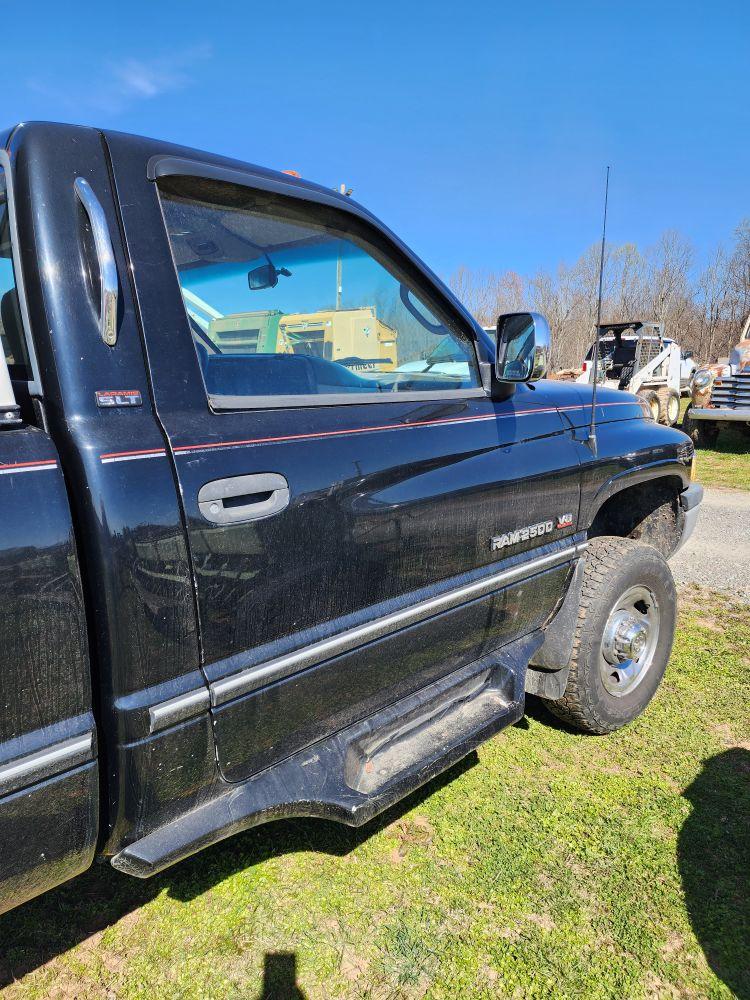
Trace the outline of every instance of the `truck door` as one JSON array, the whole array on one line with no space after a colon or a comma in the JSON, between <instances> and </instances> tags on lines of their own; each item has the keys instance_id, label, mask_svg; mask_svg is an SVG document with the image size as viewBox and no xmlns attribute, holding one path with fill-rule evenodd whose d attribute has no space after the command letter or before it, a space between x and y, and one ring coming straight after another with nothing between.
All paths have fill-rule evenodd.
<instances>
[{"instance_id":1,"label":"truck door","mask_svg":"<svg viewBox=\"0 0 750 1000\"><path fill-rule=\"evenodd\" d=\"M472 323L432 283L416 260L366 214L319 190L204 161L195 163L147 145L138 155L115 135L109 141L159 416L166 433L183 501L197 593L204 671L210 688L219 765L226 780L238 781L546 622L561 597L573 556L579 489L577 462L557 410L527 388L498 403L481 389ZM356 353L333 337L328 359L298 330L267 354L242 349L240 327L256 342L255 319L275 311L288 315L330 322L332 310L372 310L371 346ZM381 362L382 330L392 330L395 367ZM462 599L465 588L483 580L480 600ZM507 587L503 573L524 563ZM221 348L229 325L235 347ZM429 359L439 344L440 365Z\"/></svg>"},{"instance_id":2,"label":"truck door","mask_svg":"<svg viewBox=\"0 0 750 1000\"><path fill-rule=\"evenodd\" d=\"M18 386L32 379L26 333L23 326L14 269L15 235L9 218L5 168L0 166L0 329L4 356L0 358L0 512L0 797L0 913L78 874L91 864L98 830L99 795L96 733L93 716L85 615L71 515L57 452L48 434L13 417L16 410L7 369Z\"/></svg>"}]
</instances>

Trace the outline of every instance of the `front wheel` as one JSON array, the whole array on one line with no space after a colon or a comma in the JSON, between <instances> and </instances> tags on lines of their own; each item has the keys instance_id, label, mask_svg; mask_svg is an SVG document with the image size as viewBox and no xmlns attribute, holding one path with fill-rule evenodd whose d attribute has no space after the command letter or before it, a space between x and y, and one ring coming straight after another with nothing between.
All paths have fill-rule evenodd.
<instances>
[{"instance_id":1,"label":"front wheel","mask_svg":"<svg viewBox=\"0 0 750 1000\"><path fill-rule=\"evenodd\" d=\"M675 390L665 386L658 389L659 406L660 408L659 421L667 426L672 427L676 425L679 421L680 401L680 394Z\"/></svg>"},{"instance_id":2,"label":"front wheel","mask_svg":"<svg viewBox=\"0 0 750 1000\"><path fill-rule=\"evenodd\" d=\"M659 422L661 408L659 398L657 392L651 389L639 389L636 395L646 402L651 412L652 417L655 422Z\"/></svg>"},{"instance_id":3,"label":"front wheel","mask_svg":"<svg viewBox=\"0 0 750 1000\"><path fill-rule=\"evenodd\" d=\"M589 547L569 674L565 692L559 700L544 700L548 708L558 717L580 731L595 734L610 733L628 724L642 713L653 697L663 677L672 648L676 617L676 594L671 572L666 562L655 548L629 539L607 536L592 540Z\"/></svg>"}]
</instances>

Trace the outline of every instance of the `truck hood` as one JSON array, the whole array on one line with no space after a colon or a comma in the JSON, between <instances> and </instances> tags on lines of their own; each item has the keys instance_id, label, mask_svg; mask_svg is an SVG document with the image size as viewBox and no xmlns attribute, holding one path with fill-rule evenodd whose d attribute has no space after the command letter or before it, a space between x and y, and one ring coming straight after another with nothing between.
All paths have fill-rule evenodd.
<instances>
[{"instance_id":1,"label":"truck hood","mask_svg":"<svg viewBox=\"0 0 750 1000\"><path fill-rule=\"evenodd\" d=\"M533 393L536 405L555 406L564 412L566 417L573 426L585 426L590 422L591 410L592 386L588 384L556 381L543 379L535 384L536 388L531 391L527 386L519 387L519 396L522 387L524 392ZM596 394L597 404L596 423L600 424L625 419L641 418L643 414L640 401L634 394L598 385Z\"/></svg>"}]
</instances>

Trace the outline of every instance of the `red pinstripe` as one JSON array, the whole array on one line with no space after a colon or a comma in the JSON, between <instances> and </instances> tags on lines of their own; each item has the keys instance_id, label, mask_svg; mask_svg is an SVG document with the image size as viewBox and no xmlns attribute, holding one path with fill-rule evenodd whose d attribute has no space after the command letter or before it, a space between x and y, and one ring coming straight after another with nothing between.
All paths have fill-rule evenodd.
<instances>
[{"instance_id":1,"label":"red pinstripe","mask_svg":"<svg viewBox=\"0 0 750 1000\"><path fill-rule=\"evenodd\" d=\"M420 421L403 424L389 424L331 430L227 441L199 443L175 446L173 450L175 454L269 443L278 443L301 440L310 440L376 432L408 430L418 428L474 422L479 422L523 416L584 409L584 404L562 407L551 407L528 409L499 414L482 414L460 417L451 417ZM101 454L100 459L123 458L151 455L158 456L166 455L164 448L152 448ZM626 406L635 406L639 404L629 401L597 403L597 407Z\"/></svg>"},{"instance_id":2,"label":"red pinstripe","mask_svg":"<svg viewBox=\"0 0 750 1000\"><path fill-rule=\"evenodd\" d=\"M8 463L0 464L0 469L22 468L32 466L47 466L56 465L57 463L55 459L38 459L36 460L12 463Z\"/></svg>"}]
</instances>

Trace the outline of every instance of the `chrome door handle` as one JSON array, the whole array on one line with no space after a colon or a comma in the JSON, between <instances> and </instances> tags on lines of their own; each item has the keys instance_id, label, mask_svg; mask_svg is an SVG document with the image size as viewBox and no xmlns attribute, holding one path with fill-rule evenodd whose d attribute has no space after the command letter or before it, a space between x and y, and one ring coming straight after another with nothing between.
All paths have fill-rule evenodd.
<instances>
[{"instance_id":1,"label":"chrome door handle","mask_svg":"<svg viewBox=\"0 0 750 1000\"><path fill-rule=\"evenodd\" d=\"M198 494L198 504L201 514L209 521L219 525L262 519L278 513L288 506L290 495L288 483L284 476L276 473L264 473L260 474L238 476L209 482L201 487Z\"/></svg>"},{"instance_id":2,"label":"chrome door handle","mask_svg":"<svg viewBox=\"0 0 750 1000\"><path fill-rule=\"evenodd\" d=\"M76 177L74 184L74 189L88 216L92 231L99 268L100 288L99 320L100 334L104 343L111 347L115 346L117 339L118 280L115 257L104 210L86 178Z\"/></svg>"}]
</instances>

